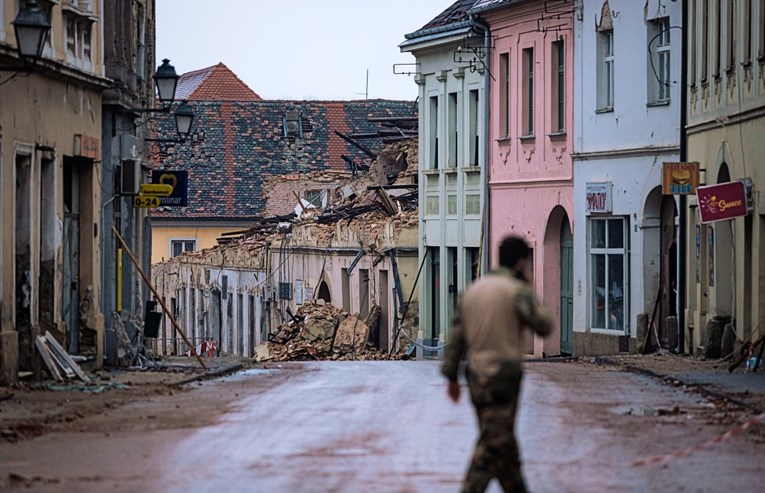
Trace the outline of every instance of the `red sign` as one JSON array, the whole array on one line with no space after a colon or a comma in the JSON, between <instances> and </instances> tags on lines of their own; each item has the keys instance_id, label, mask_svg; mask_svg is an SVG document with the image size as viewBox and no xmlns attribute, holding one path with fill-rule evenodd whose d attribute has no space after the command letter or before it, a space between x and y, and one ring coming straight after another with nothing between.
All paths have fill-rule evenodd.
<instances>
[{"instance_id":1,"label":"red sign","mask_svg":"<svg viewBox=\"0 0 765 493\"><path fill-rule=\"evenodd\" d=\"M95 159L101 159L100 150L100 141L98 138L82 134L74 134L74 155Z\"/></svg>"},{"instance_id":2,"label":"red sign","mask_svg":"<svg viewBox=\"0 0 765 493\"><path fill-rule=\"evenodd\" d=\"M697 196L700 214L702 223L731 219L737 217L747 216L748 211L745 184L740 180L716 185L706 186L697 188Z\"/></svg>"}]
</instances>

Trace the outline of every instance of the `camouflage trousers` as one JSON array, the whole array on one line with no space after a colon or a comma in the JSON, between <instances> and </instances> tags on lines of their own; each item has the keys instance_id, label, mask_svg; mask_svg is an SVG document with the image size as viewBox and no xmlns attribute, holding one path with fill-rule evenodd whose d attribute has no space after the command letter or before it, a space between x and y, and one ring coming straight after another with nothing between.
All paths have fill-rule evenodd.
<instances>
[{"instance_id":1,"label":"camouflage trousers","mask_svg":"<svg viewBox=\"0 0 765 493\"><path fill-rule=\"evenodd\" d=\"M522 373L520 363L505 364L497 376L487 381L481 381L471 376L468 369L468 383L470 388L471 398L476 410L479 427L479 436L469 468L464 479L463 488L464 493L484 492L492 479L496 477L505 492L525 493L526 489L521 470L520 457L514 430Z\"/></svg>"}]
</instances>

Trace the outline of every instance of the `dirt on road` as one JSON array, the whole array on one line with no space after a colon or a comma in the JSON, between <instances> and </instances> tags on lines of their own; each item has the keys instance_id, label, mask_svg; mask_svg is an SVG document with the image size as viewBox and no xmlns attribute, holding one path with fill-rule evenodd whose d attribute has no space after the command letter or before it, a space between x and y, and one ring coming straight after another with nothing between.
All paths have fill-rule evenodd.
<instances>
[{"instance_id":1,"label":"dirt on road","mask_svg":"<svg viewBox=\"0 0 765 493\"><path fill-rule=\"evenodd\" d=\"M209 425L215 421L232 401L247 393L260 391L279 383L300 368L299 364L288 363L270 364L257 364L248 359L234 358L218 358L207 361L211 371L225 374L227 368L241 370L276 370L268 379L244 379L235 383L222 378L213 385L205 385L206 375L193 360L167 358L154 368L91 372L94 382L88 385L75 381L65 382L24 382L8 387L0 387L0 444L17 442L53 432L115 431L190 428ZM168 410L153 410L152 401L164 396L172 396L175 406Z\"/></svg>"}]
</instances>

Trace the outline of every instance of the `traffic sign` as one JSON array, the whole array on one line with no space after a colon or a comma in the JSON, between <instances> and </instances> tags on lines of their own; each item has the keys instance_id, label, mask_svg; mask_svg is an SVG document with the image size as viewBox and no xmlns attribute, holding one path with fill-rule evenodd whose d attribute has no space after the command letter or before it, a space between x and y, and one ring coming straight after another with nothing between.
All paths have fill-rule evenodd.
<instances>
[{"instance_id":1,"label":"traffic sign","mask_svg":"<svg viewBox=\"0 0 765 493\"><path fill-rule=\"evenodd\" d=\"M141 195L147 196L166 197L171 195L173 191L173 186L169 184L163 183L153 184L155 183L144 183L140 185L139 191Z\"/></svg>"},{"instance_id":2,"label":"traffic sign","mask_svg":"<svg viewBox=\"0 0 765 493\"><path fill-rule=\"evenodd\" d=\"M160 200L158 196L148 196L138 195L133 198L133 206L136 208L152 208L160 206Z\"/></svg>"}]
</instances>

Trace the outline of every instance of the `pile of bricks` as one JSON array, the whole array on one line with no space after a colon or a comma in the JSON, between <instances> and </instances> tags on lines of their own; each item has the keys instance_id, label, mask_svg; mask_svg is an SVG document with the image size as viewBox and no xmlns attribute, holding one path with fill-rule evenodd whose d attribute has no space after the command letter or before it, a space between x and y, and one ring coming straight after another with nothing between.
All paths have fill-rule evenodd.
<instances>
[{"instance_id":1,"label":"pile of bricks","mask_svg":"<svg viewBox=\"0 0 765 493\"><path fill-rule=\"evenodd\" d=\"M290 321L283 324L269 337L269 342L262 344L256 348L256 358L258 362L275 361L338 360L376 360L389 359L388 354L377 349L368 342L369 328L366 322L321 300L307 301L299 308ZM390 359L397 359L401 356L393 355Z\"/></svg>"}]
</instances>

